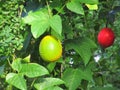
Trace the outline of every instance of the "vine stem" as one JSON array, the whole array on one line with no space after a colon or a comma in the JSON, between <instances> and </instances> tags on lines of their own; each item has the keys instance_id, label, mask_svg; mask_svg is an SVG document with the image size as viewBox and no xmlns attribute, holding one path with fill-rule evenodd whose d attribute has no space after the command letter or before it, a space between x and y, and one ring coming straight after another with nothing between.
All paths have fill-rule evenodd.
<instances>
[{"instance_id":1,"label":"vine stem","mask_svg":"<svg viewBox=\"0 0 120 90\"><path fill-rule=\"evenodd\" d=\"M57 14L58 15L66 5L66 2L60 9Z\"/></svg>"},{"instance_id":2,"label":"vine stem","mask_svg":"<svg viewBox=\"0 0 120 90\"><path fill-rule=\"evenodd\" d=\"M37 78L35 78L32 82L30 86L31 86L31 89L29 90L31 90Z\"/></svg>"},{"instance_id":3,"label":"vine stem","mask_svg":"<svg viewBox=\"0 0 120 90\"><path fill-rule=\"evenodd\" d=\"M52 15L50 7L48 1L46 0L46 2L48 10L49 17L52 17Z\"/></svg>"},{"instance_id":4,"label":"vine stem","mask_svg":"<svg viewBox=\"0 0 120 90\"><path fill-rule=\"evenodd\" d=\"M11 68L12 66L12 64L9 59L7 60L9 65L10 65ZM13 60L12 63L16 58L16 56L14 55L12 56Z\"/></svg>"}]
</instances>

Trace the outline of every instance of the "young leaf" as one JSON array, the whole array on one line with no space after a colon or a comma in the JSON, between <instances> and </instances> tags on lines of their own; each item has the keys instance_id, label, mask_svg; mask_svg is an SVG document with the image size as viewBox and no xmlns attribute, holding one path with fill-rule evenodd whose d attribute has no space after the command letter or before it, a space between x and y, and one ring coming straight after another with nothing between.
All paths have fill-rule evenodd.
<instances>
[{"instance_id":1,"label":"young leaf","mask_svg":"<svg viewBox=\"0 0 120 90\"><path fill-rule=\"evenodd\" d=\"M49 90L49 88L51 88L52 87L53 88L53 86L60 85L60 84L64 84L64 81L62 81L61 79L58 78L39 78L37 81L34 85L35 88L36 88L37 90ZM50 89L51 90L51 89ZM56 89L57 90L57 89Z\"/></svg>"},{"instance_id":2,"label":"young leaf","mask_svg":"<svg viewBox=\"0 0 120 90\"><path fill-rule=\"evenodd\" d=\"M8 73L10 74L7 74L6 78L6 82L22 90L27 90L26 82L23 76L19 74L12 73Z\"/></svg>"},{"instance_id":3,"label":"young leaf","mask_svg":"<svg viewBox=\"0 0 120 90\"><path fill-rule=\"evenodd\" d=\"M22 61L27 62L25 63L30 63L30 55L29 55L25 57Z\"/></svg>"},{"instance_id":4,"label":"young leaf","mask_svg":"<svg viewBox=\"0 0 120 90\"><path fill-rule=\"evenodd\" d=\"M66 70L63 74L63 78L62 76L63 81L65 81L66 87L70 88L68 89L71 90L76 90L80 84L82 79L80 75L81 75L81 72L77 69L71 69L73 68L69 69L71 68L67 69Z\"/></svg>"},{"instance_id":5,"label":"young leaf","mask_svg":"<svg viewBox=\"0 0 120 90\"><path fill-rule=\"evenodd\" d=\"M66 47L65 45L66 50L74 49L82 58L85 64L85 65L89 62L90 58L92 55L91 48L95 48L96 46L96 44L91 40L87 38L74 38L76 39L71 39L66 41L65 44L66 42Z\"/></svg>"},{"instance_id":6,"label":"young leaf","mask_svg":"<svg viewBox=\"0 0 120 90\"><path fill-rule=\"evenodd\" d=\"M29 63L25 64L22 64L22 69L21 67L20 73L22 73L22 74L27 76L31 78L34 77L42 76L48 74L49 74L48 70L42 66L36 63Z\"/></svg>"},{"instance_id":7,"label":"young leaf","mask_svg":"<svg viewBox=\"0 0 120 90\"><path fill-rule=\"evenodd\" d=\"M58 33L60 35L61 35L62 29L62 21L60 16L59 15L55 15L50 19L49 23L52 29Z\"/></svg>"},{"instance_id":8,"label":"young leaf","mask_svg":"<svg viewBox=\"0 0 120 90\"><path fill-rule=\"evenodd\" d=\"M89 9L90 10L97 10L98 8L97 4L92 5L90 4L85 4Z\"/></svg>"},{"instance_id":9,"label":"young leaf","mask_svg":"<svg viewBox=\"0 0 120 90\"><path fill-rule=\"evenodd\" d=\"M84 15L84 11L82 6L83 5L78 2L74 0L72 1L67 3L67 8L73 12L74 12L78 14Z\"/></svg>"}]
</instances>

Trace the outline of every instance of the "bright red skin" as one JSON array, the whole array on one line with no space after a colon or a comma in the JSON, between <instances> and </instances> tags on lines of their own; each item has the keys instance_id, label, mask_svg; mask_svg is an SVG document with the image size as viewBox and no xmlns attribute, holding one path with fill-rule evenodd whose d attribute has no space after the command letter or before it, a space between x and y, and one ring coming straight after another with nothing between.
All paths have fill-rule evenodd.
<instances>
[{"instance_id":1,"label":"bright red skin","mask_svg":"<svg viewBox=\"0 0 120 90\"><path fill-rule=\"evenodd\" d=\"M98 34L98 43L104 48L106 48L110 46L114 43L115 36L113 31L111 30L113 29L107 28L103 28L103 30L102 28Z\"/></svg>"}]
</instances>

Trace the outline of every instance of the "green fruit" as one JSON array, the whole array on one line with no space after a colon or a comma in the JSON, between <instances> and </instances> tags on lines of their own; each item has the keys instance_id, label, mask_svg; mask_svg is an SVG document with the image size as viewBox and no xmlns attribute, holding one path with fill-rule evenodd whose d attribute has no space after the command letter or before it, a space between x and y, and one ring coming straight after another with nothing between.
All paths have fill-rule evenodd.
<instances>
[{"instance_id":1,"label":"green fruit","mask_svg":"<svg viewBox=\"0 0 120 90\"><path fill-rule=\"evenodd\" d=\"M53 36L48 35L44 37L41 41L39 47L39 52L42 59L46 61L51 62L58 60L62 55L62 46L59 40L53 37Z\"/></svg>"}]
</instances>

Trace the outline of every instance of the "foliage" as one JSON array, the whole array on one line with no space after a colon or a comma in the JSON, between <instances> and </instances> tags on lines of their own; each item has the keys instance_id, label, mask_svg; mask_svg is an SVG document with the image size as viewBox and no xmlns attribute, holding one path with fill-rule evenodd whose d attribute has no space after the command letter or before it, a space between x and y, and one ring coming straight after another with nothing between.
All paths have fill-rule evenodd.
<instances>
[{"instance_id":1,"label":"foliage","mask_svg":"<svg viewBox=\"0 0 120 90\"><path fill-rule=\"evenodd\" d=\"M0 27L1 31L0 36L0 42L1 40L0 44L1 46L0 53L1 51L0 55L2 56L6 55L7 57L10 56L11 56L11 54L15 53L15 50L17 50L21 49L22 45L22 43L24 39L21 33L22 33L23 29L24 30L21 24L21 20L20 18L21 14L20 16L21 12L20 11L22 7L22 4L23 0L22 2L19 0L18 1L16 0L12 1L1 1L0 4L0 14L1 12L0 18L1 22L0 23ZM20 10L17 13L17 11L19 8ZM19 42L16 41L20 40L19 41ZM10 48L7 47L12 47Z\"/></svg>"},{"instance_id":2,"label":"foliage","mask_svg":"<svg viewBox=\"0 0 120 90\"><path fill-rule=\"evenodd\" d=\"M14 59L16 57L15 52L21 49L22 48L22 44L24 40L23 33L24 29L21 22L21 16L24 0L0 0L0 73L1 77L0 82L0 88L1 90L4 86L3 85L5 84L5 80L1 80L6 76L4 76L8 71L10 66L8 65L7 60L13 61L11 60ZM7 67L9 68L4 68Z\"/></svg>"},{"instance_id":3,"label":"foliage","mask_svg":"<svg viewBox=\"0 0 120 90\"><path fill-rule=\"evenodd\" d=\"M17 89L25 90L108 90L106 89L113 90L118 90L120 87L119 83L120 81L119 73L120 73L120 63L119 59L120 55L120 50L119 46L120 38L119 40L120 33L119 28L120 30L120 13L119 15L120 7L120 1L118 0L58 0L5 0L0 0L0 31L1 29L0 38L0 90L19 90ZM63 54L61 58L55 62L47 62L43 61L39 54L39 44L42 38L47 35L52 35L58 39L62 42L63 50ZM106 49L102 49L98 44L97 39L97 35L99 31L102 27L107 27L111 28L115 33L116 38L114 44Z\"/></svg>"}]
</instances>

